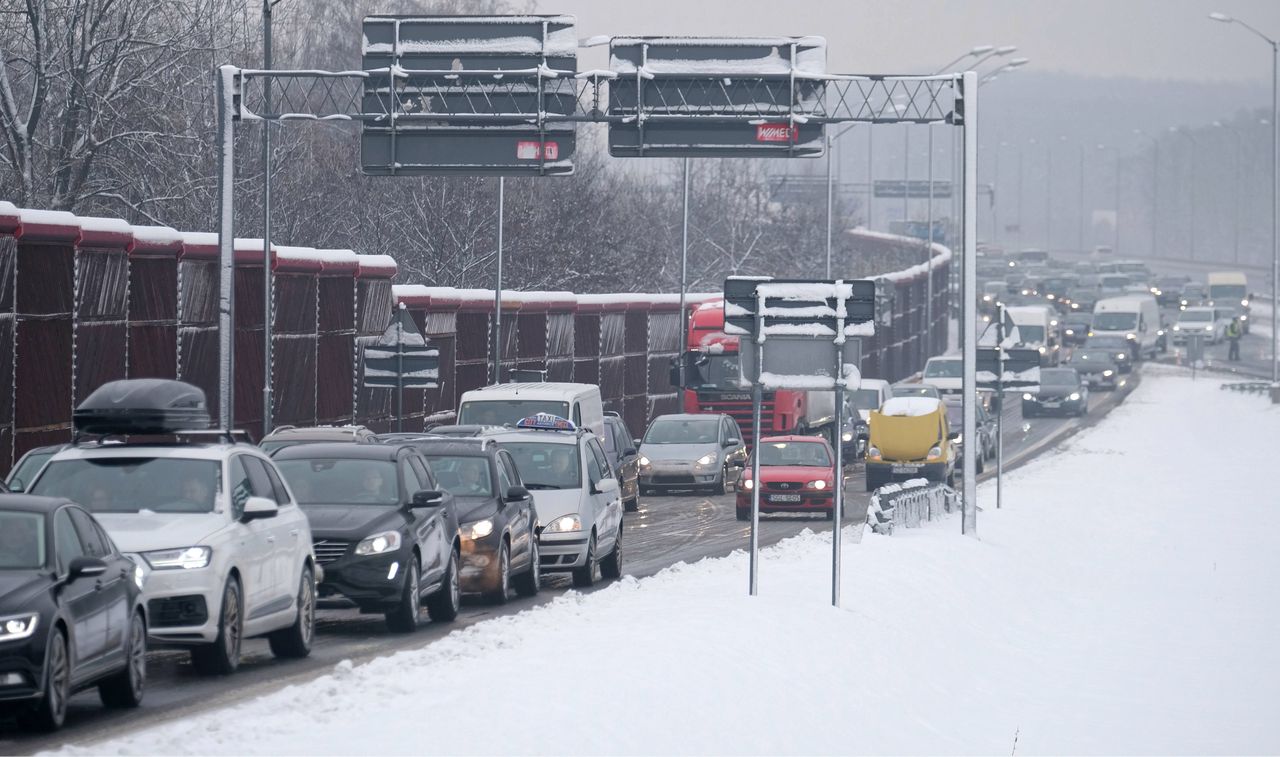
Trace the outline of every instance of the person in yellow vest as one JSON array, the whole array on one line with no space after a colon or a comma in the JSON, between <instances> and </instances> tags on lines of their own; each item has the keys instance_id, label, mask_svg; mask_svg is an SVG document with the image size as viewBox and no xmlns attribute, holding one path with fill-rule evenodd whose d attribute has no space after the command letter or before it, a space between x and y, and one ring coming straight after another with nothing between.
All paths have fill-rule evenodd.
<instances>
[{"instance_id":1,"label":"person in yellow vest","mask_svg":"<svg viewBox=\"0 0 1280 757\"><path fill-rule=\"evenodd\" d=\"M1242 333L1241 325L1238 318L1233 318L1226 330L1226 336L1229 342L1228 361L1240 361L1239 343Z\"/></svg>"}]
</instances>

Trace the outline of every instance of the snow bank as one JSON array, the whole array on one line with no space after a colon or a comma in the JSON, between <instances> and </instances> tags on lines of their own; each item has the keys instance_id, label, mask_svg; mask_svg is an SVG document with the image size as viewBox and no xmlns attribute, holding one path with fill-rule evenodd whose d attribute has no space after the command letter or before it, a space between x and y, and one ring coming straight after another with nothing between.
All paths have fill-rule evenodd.
<instances>
[{"instance_id":1,"label":"snow bank","mask_svg":"<svg viewBox=\"0 0 1280 757\"><path fill-rule=\"evenodd\" d=\"M1155 374L1098 426L1080 433L1059 452L1007 475L1004 510L993 510L991 485L980 488L979 538L961 537L956 517L884 538L850 529L845 544L843 609L829 607L830 538L807 532L762 553L759 597L748 598L746 555L679 565L641 582L630 578L588 596L571 592L542 607L463 629L425 648L393 655L227 708L71 751L90 753L330 754L489 753L576 754L1013 753L1056 753L1278 753L1280 732L1274 713L1280 698L1280 609L1275 601L1280 515L1262 456L1280 436L1280 410L1260 399L1220 392L1218 382ZM1212 461L1187 474L1187 462L1200 460L1212 449Z\"/></svg>"}]
</instances>

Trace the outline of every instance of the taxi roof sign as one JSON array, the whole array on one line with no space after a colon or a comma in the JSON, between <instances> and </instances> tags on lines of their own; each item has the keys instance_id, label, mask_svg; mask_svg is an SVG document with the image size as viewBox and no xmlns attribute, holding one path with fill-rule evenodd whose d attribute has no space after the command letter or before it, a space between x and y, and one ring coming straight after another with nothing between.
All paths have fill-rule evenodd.
<instances>
[{"instance_id":1,"label":"taxi roof sign","mask_svg":"<svg viewBox=\"0 0 1280 757\"><path fill-rule=\"evenodd\" d=\"M543 430L576 431L577 427L570 420L548 413L537 413L537 414L523 418L516 423L516 428Z\"/></svg>"}]
</instances>

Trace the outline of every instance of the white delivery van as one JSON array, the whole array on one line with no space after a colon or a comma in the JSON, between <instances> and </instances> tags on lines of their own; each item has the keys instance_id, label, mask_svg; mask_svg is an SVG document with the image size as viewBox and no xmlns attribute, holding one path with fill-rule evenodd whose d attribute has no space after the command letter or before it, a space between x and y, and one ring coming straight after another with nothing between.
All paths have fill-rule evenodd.
<instances>
[{"instance_id":1,"label":"white delivery van","mask_svg":"<svg viewBox=\"0 0 1280 757\"><path fill-rule=\"evenodd\" d=\"M1055 366L1060 362L1060 352L1061 344L1058 333L1058 323L1056 310L1048 305L1030 305L1007 307L1006 312L1018 329L1020 346L1038 349L1042 357L1042 365Z\"/></svg>"},{"instance_id":2,"label":"white delivery van","mask_svg":"<svg viewBox=\"0 0 1280 757\"><path fill-rule=\"evenodd\" d=\"M1233 309L1233 316L1241 318L1244 332L1249 334L1251 310L1251 299L1249 295L1246 275L1242 272L1210 272L1207 277L1209 305L1216 307L1229 307Z\"/></svg>"},{"instance_id":3,"label":"white delivery van","mask_svg":"<svg viewBox=\"0 0 1280 757\"><path fill-rule=\"evenodd\" d=\"M1134 359L1157 356L1160 325L1159 307L1153 295L1134 294L1127 296L1102 299L1095 305L1093 320L1089 336L1119 336L1125 338L1130 344Z\"/></svg>"},{"instance_id":4,"label":"white delivery van","mask_svg":"<svg viewBox=\"0 0 1280 757\"><path fill-rule=\"evenodd\" d=\"M496 426L509 425L514 427L522 419L541 413L545 413L569 420L577 427L589 429L602 438L604 434L604 415L600 391L597 385L577 383L535 382L531 383L511 383L492 385L466 392L461 396L456 424L492 425Z\"/></svg>"}]
</instances>

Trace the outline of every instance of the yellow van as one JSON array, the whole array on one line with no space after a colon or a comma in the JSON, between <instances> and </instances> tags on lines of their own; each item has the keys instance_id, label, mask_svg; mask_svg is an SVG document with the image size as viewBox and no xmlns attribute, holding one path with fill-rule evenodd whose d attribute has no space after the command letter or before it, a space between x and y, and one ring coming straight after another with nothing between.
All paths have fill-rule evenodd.
<instances>
[{"instance_id":1,"label":"yellow van","mask_svg":"<svg viewBox=\"0 0 1280 757\"><path fill-rule=\"evenodd\" d=\"M949 427L945 405L935 397L905 396L888 399L880 409L871 412L869 420L869 440L865 462L866 490L870 491L886 484L920 478L952 485L954 481L956 452L951 442L954 437Z\"/></svg>"}]
</instances>

